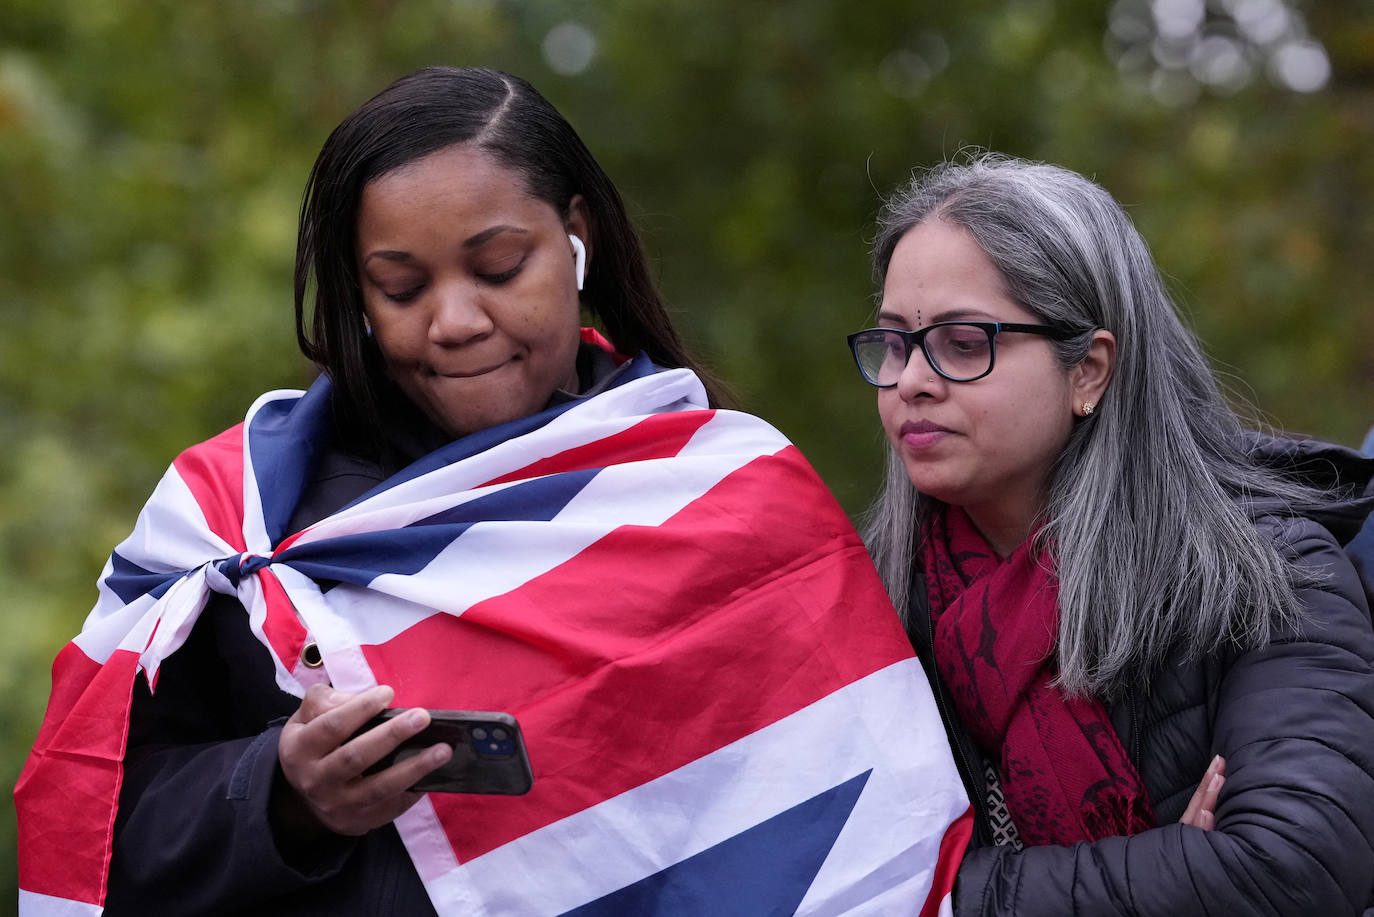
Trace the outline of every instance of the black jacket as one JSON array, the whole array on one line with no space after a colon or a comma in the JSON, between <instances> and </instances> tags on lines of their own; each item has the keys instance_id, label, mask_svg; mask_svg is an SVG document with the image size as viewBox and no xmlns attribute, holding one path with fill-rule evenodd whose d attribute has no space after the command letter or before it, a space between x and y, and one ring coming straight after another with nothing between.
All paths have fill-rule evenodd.
<instances>
[{"instance_id":1,"label":"black jacket","mask_svg":"<svg viewBox=\"0 0 1374 917\"><path fill-rule=\"evenodd\" d=\"M980 751L958 721L932 662L929 610L922 581L913 585L911 638L932 680L959 767L979 817L973 841L958 874L954 908L956 915L1145 915L1359 915L1374 907L1374 637L1365 590L1340 545L1352 538L1373 502L1368 496L1304 510L1301 516L1279 515L1277 507L1251 505L1256 524L1280 549L1323 577L1321 583L1298 592L1306 616L1260 650L1226 652L1188 663L1181 649L1142 690L1133 691L1110 707L1111 720L1146 787L1160 827L1137 835L1074 845L1032 847L1020 852L991 845ZM1338 447L1272 442L1264 446L1265 461L1319 484L1339 469L1345 480L1369 481L1374 464ZM1228 766L1213 832L1177 823L1214 754L1224 755Z\"/></svg>"}]
</instances>

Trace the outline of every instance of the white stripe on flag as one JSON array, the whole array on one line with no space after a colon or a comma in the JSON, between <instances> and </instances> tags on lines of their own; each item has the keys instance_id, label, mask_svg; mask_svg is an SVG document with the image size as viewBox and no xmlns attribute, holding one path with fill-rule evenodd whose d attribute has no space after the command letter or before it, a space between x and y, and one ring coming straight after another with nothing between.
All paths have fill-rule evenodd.
<instances>
[{"instance_id":1,"label":"white stripe on flag","mask_svg":"<svg viewBox=\"0 0 1374 917\"><path fill-rule=\"evenodd\" d=\"M94 661L103 665L117 649L126 649L142 654L158 615L153 610L158 601L146 594L127 605L116 605L112 603L104 608L98 616L93 612L78 635L71 642Z\"/></svg>"},{"instance_id":2,"label":"white stripe on flag","mask_svg":"<svg viewBox=\"0 0 1374 917\"><path fill-rule=\"evenodd\" d=\"M869 780L797 913L809 915L918 913L926 899L945 830L969 804L949 756L943 729L918 660L907 659L880 670L763 729L664 776L520 838L444 874L431 883L431 893L441 914L559 914L629 885L711 847L871 769ZM438 826L428 808L418 806L397 823L413 855L433 849ZM416 866L429 875L453 859L441 855Z\"/></svg>"},{"instance_id":3,"label":"white stripe on flag","mask_svg":"<svg viewBox=\"0 0 1374 917\"><path fill-rule=\"evenodd\" d=\"M115 551L129 561L156 572L163 572L192 569L200 566L208 558L220 558L236 554L237 550L209 529L200 506L174 466L166 472L139 516L132 534Z\"/></svg>"},{"instance_id":4,"label":"white stripe on flag","mask_svg":"<svg viewBox=\"0 0 1374 917\"><path fill-rule=\"evenodd\" d=\"M18 894L19 914L23 917L99 917L102 911L100 906L29 892L21 889Z\"/></svg>"}]
</instances>

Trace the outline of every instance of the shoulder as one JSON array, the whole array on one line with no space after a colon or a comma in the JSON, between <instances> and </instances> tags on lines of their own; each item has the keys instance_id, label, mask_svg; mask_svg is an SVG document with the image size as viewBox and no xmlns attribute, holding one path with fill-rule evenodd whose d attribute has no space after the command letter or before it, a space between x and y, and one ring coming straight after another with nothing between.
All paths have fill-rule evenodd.
<instances>
[{"instance_id":1,"label":"shoulder","mask_svg":"<svg viewBox=\"0 0 1374 917\"><path fill-rule=\"evenodd\" d=\"M1321 727L1343 720L1360 726L1338 736L1322 736L1322 741L1353 749L1368 739L1354 739L1374 725L1368 711L1374 711L1374 635L1368 602L1358 575L1338 540L1325 526L1310 518L1265 516L1255 524L1292 563L1300 580L1294 584L1299 607L1296 618L1276 624L1266 645L1222 654L1213 667L1218 679L1216 703L1218 739L1226 745L1228 730L1237 730L1228 740L1272 740L1279 737L1301 743L1308 742Z\"/></svg>"},{"instance_id":2,"label":"shoulder","mask_svg":"<svg viewBox=\"0 0 1374 917\"><path fill-rule=\"evenodd\" d=\"M1303 616L1280 635L1280 639L1346 643L1359 650L1366 659L1374 661L1374 635L1371 631L1371 615L1368 597L1359 573L1339 540L1326 526L1307 516L1271 516L1256 519L1256 527L1305 579L1295 586Z\"/></svg>"},{"instance_id":3,"label":"shoulder","mask_svg":"<svg viewBox=\"0 0 1374 917\"><path fill-rule=\"evenodd\" d=\"M1293 526L1276 525L1281 519L1304 520L1317 523L1331 533L1339 545L1348 544L1374 510L1374 458L1343 446L1311 439L1291 440L1250 434L1246 440L1246 451L1255 465L1287 484L1303 489L1298 495L1285 497L1272 493L1267 496L1255 494L1237 498L1252 519L1267 519L1267 531L1280 534Z\"/></svg>"},{"instance_id":4,"label":"shoulder","mask_svg":"<svg viewBox=\"0 0 1374 917\"><path fill-rule=\"evenodd\" d=\"M1344 550L1340 541L1327 526L1306 515L1289 515L1265 514L1254 519L1254 526L1274 547L1284 557L1306 567L1327 567L1339 564L1339 559L1344 557Z\"/></svg>"},{"instance_id":5,"label":"shoulder","mask_svg":"<svg viewBox=\"0 0 1374 917\"><path fill-rule=\"evenodd\" d=\"M1239 746L1285 739L1302 743L1328 711L1362 724L1352 734L1373 724L1360 710L1374 710L1374 628L1362 583L1337 538L1320 523L1309 517L1269 515L1254 520L1257 529L1303 578L1295 588L1300 613L1294 620L1276 623L1266 643L1246 649L1233 645L1196 657L1179 646L1170 662L1156 671L1140 700L1141 727L1147 739L1142 750L1146 775L1155 802L1170 812L1182 805L1195 787L1197 776L1213 753L1234 754ZM1124 725L1126 711L1113 710Z\"/></svg>"}]
</instances>

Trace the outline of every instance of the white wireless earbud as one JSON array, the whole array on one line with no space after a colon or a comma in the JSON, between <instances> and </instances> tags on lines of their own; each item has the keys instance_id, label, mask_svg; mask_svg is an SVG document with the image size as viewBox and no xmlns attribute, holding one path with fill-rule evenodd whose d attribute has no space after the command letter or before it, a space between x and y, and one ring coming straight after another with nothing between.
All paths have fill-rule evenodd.
<instances>
[{"instance_id":1,"label":"white wireless earbud","mask_svg":"<svg viewBox=\"0 0 1374 917\"><path fill-rule=\"evenodd\" d=\"M576 280L576 286L579 291L583 290L585 273L586 251L585 246L581 239L575 235L569 234L569 238L573 247L575 260Z\"/></svg>"}]
</instances>

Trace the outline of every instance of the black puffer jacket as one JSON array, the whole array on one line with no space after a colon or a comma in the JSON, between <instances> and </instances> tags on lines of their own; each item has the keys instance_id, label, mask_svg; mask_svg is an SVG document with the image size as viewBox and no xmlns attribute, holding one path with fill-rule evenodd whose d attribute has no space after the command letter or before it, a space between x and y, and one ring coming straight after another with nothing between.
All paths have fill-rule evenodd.
<instances>
[{"instance_id":1,"label":"black puffer jacket","mask_svg":"<svg viewBox=\"0 0 1374 917\"><path fill-rule=\"evenodd\" d=\"M1183 917L1190 915L1374 915L1374 637L1365 590L1341 546L1355 534L1374 501L1374 463L1339 447L1271 441L1263 445L1263 460L1314 483L1361 481L1370 495L1303 512L1303 517L1279 515L1274 507L1251 506L1258 525L1280 549L1323 577L1319 585L1300 590L1305 619L1262 649L1220 654L1188 664L1181 653L1142 691L1131 693L1110 709L1112 722L1143 779L1161 827L1140 834L1065 847L1033 847L1021 852L991 845L980 753L953 713L931 661L929 615L923 583L914 584L912 605L913 641L932 678L959 765L980 818L971 848L958 871L955 915L1015 915L1019 917L1126 914ZM1224 755L1228 770L1212 832L1177 823L1213 755Z\"/></svg>"}]
</instances>

